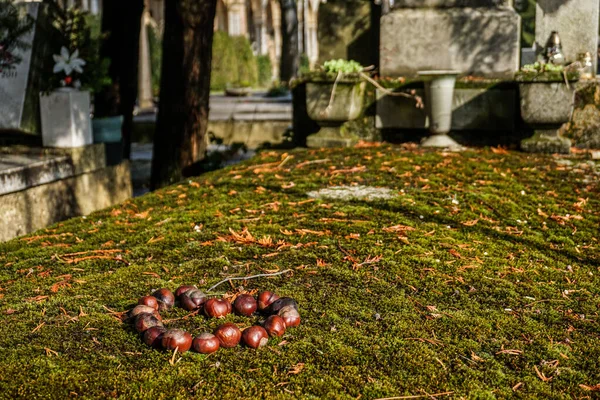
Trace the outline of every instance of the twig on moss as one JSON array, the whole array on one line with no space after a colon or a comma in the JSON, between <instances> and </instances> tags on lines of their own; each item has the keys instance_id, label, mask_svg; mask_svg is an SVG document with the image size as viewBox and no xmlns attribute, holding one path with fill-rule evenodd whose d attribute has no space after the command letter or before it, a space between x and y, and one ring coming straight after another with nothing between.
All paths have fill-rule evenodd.
<instances>
[{"instance_id":1,"label":"twig on moss","mask_svg":"<svg viewBox=\"0 0 600 400\"><path fill-rule=\"evenodd\" d=\"M274 273L260 274L250 276L242 277L234 277L228 278L219 282L208 289L207 292L211 291L220 285L227 282L231 282L233 280L245 280L262 277L268 277L281 275L292 271L293 270L289 269L286 270Z\"/></svg>"}]
</instances>

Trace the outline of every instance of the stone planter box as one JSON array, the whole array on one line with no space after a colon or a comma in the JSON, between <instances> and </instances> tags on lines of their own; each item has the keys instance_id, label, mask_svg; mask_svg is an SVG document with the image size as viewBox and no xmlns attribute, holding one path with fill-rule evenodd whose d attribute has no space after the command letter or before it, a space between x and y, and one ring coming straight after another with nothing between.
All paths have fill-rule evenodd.
<instances>
[{"instance_id":1,"label":"stone planter box","mask_svg":"<svg viewBox=\"0 0 600 400\"><path fill-rule=\"evenodd\" d=\"M91 127L90 110L90 95L88 91L68 90L57 90L47 95L42 93L40 95L40 106L42 129L42 139L44 147L57 147L64 148L79 147L92 144L93 140Z\"/></svg>"},{"instance_id":2,"label":"stone planter box","mask_svg":"<svg viewBox=\"0 0 600 400\"><path fill-rule=\"evenodd\" d=\"M342 82L337 84L333 98L330 102L335 85L331 82L308 82L306 88L306 101L308 115L321 127L319 132L306 138L308 147L349 147L359 140L357 136L340 128L345 122L357 119L362 114L366 86L366 82L354 81Z\"/></svg>"},{"instance_id":3,"label":"stone planter box","mask_svg":"<svg viewBox=\"0 0 600 400\"><path fill-rule=\"evenodd\" d=\"M570 121L574 110L575 96L576 87L573 83L568 85L563 82L524 82L519 83L521 114L524 122L534 130L534 135L530 138L523 140L520 145L524 151L531 152L562 153L570 153L571 141L560 136L558 131L562 124Z\"/></svg>"}]
</instances>

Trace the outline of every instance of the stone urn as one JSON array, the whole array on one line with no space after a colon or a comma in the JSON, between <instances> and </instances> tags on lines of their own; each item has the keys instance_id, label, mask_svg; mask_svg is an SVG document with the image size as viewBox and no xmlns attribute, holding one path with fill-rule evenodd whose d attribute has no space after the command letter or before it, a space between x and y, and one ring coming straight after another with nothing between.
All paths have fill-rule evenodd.
<instances>
[{"instance_id":1,"label":"stone urn","mask_svg":"<svg viewBox=\"0 0 600 400\"><path fill-rule=\"evenodd\" d=\"M521 116L524 121L534 132L533 136L521 141L521 149L526 152L570 154L571 141L561 136L559 132L561 126L570 121L574 111L575 95L576 88L573 83L557 82L519 82Z\"/></svg>"},{"instance_id":2,"label":"stone urn","mask_svg":"<svg viewBox=\"0 0 600 400\"><path fill-rule=\"evenodd\" d=\"M48 147L69 148L80 147L92 144L93 140L92 134L90 112L90 93L87 91L82 91L70 88L61 88L48 94L40 93L40 108L43 146Z\"/></svg>"},{"instance_id":3,"label":"stone urn","mask_svg":"<svg viewBox=\"0 0 600 400\"><path fill-rule=\"evenodd\" d=\"M308 115L320 126L320 131L307 137L307 146L312 148L329 147L349 147L355 144L359 140L358 136L344 129L343 123L356 119L362 114L366 85L366 81L355 81L340 81L334 86L334 82L308 82L306 86L306 98Z\"/></svg>"},{"instance_id":4,"label":"stone urn","mask_svg":"<svg viewBox=\"0 0 600 400\"><path fill-rule=\"evenodd\" d=\"M424 80L425 86L425 107L429 122L429 130L431 135L423 140L420 145L424 147L445 148L460 148L462 147L447 134L451 131L452 121L452 108L456 79L460 72L458 71L421 71L417 74Z\"/></svg>"}]
</instances>

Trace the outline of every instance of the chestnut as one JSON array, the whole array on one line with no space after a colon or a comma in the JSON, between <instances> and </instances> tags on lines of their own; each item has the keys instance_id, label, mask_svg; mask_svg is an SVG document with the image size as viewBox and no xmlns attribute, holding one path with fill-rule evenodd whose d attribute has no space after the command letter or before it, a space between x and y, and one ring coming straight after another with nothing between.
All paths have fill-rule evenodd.
<instances>
[{"instance_id":1,"label":"chestnut","mask_svg":"<svg viewBox=\"0 0 600 400\"><path fill-rule=\"evenodd\" d=\"M163 335L167 329L162 326L155 326L148 329L144 332L143 336L143 340L145 344L154 348L160 348Z\"/></svg>"},{"instance_id":2,"label":"chestnut","mask_svg":"<svg viewBox=\"0 0 600 400\"><path fill-rule=\"evenodd\" d=\"M238 296L234 302L233 307L235 311L238 315L247 316L251 316L257 309L257 302L253 296L247 294L243 294Z\"/></svg>"},{"instance_id":3,"label":"chestnut","mask_svg":"<svg viewBox=\"0 0 600 400\"><path fill-rule=\"evenodd\" d=\"M144 296L139 299L138 304L139 305L144 305L150 307L151 307L155 310L158 310L159 307L158 302L156 298L152 296Z\"/></svg>"},{"instance_id":4,"label":"chestnut","mask_svg":"<svg viewBox=\"0 0 600 400\"><path fill-rule=\"evenodd\" d=\"M270 304L279 299L279 296L274 293L268 291L264 291L258 294L258 310L261 311L265 310Z\"/></svg>"},{"instance_id":5,"label":"chestnut","mask_svg":"<svg viewBox=\"0 0 600 400\"><path fill-rule=\"evenodd\" d=\"M183 293L179 298L181 305L185 310L190 311L200 308L206 301L206 295L200 290L193 289Z\"/></svg>"},{"instance_id":6,"label":"chestnut","mask_svg":"<svg viewBox=\"0 0 600 400\"><path fill-rule=\"evenodd\" d=\"M139 314L135 319L134 325L136 330L141 333L142 333L151 328L157 326L163 326L162 322L152 314L146 313L143 314Z\"/></svg>"},{"instance_id":7,"label":"chestnut","mask_svg":"<svg viewBox=\"0 0 600 400\"><path fill-rule=\"evenodd\" d=\"M280 310L278 314L283 320L285 322L286 328L299 326L301 321L299 311L294 307L289 305L284 307Z\"/></svg>"},{"instance_id":8,"label":"chestnut","mask_svg":"<svg viewBox=\"0 0 600 400\"><path fill-rule=\"evenodd\" d=\"M298 310L298 305L296 301L289 297L283 297L271 303L263 312L267 315L271 315L278 314L281 309L287 306L290 306Z\"/></svg>"},{"instance_id":9,"label":"chestnut","mask_svg":"<svg viewBox=\"0 0 600 400\"><path fill-rule=\"evenodd\" d=\"M179 329L169 329L163 334L161 342L163 348L167 350L176 350L181 353L187 352L191 348L192 344L192 337L189 333Z\"/></svg>"},{"instance_id":10,"label":"chestnut","mask_svg":"<svg viewBox=\"0 0 600 400\"><path fill-rule=\"evenodd\" d=\"M216 318L222 318L231 313L232 309L232 306L230 302L224 299L217 299L213 298L208 300L204 305L204 310L205 314L209 317Z\"/></svg>"},{"instance_id":11,"label":"chestnut","mask_svg":"<svg viewBox=\"0 0 600 400\"><path fill-rule=\"evenodd\" d=\"M216 328L214 334L218 339L220 343L221 347L228 348L232 348L238 345L241 339L242 333L236 325L232 323L226 323Z\"/></svg>"},{"instance_id":12,"label":"chestnut","mask_svg":"<svg viewBox=\"0 0 600 400\"><path fill-rule=\"evenodd\" d=\"M242 336L242 340L245 345L254 349L265 346L268 342L268 333L263 327L259 326L251 326L243 331Z\"/></svg>"},{"instance_id":13,"label":"chestnut","mask_svg":"<svg viewBox=\"0 0 600 400\"><path fill-rule=\"evenodd\" d=\"M139 305L130 310L128 314L129 318L135 318L139 315L144 314L150 314L154 315L157 319L162 320L162 318L158 312L153 308L149 306L143 305Z\"/></svg>"},{"instance_id":14,"label":"chestnut","mask_svg":"<svg viewBox=\"0 0 600 400\"><path fill-rule=\"evenodd\" d=\"M173 307L175 302L175 298L172 292L167 289L164 288L156 290L156 291L151 295L157 299L159 306L159 310L163 311L169 309Z\"/></svg>"},{"instance_id":15,"label":"chestnut","mask_svg":"<svg viewBox=\"0 0 600 400\"><path fill-rule=\"evenodd\" d=\"M264 328L271 337L276 337L274 336L280 337L284 334L286 329L286 325L284 319L277 315L272 315L267 318L263 324Z\"/></svg>"},{"instance_id":16,"label":"chestnut","mask_svg":"<svg viewBox=\"0 0 600 400\"><path fill-rule=\"evenodd\" d=\"M175 296L178 298L185 293L191 290L197 289L198 288L194 285L183 285L176 289Z\"/></svg>"},{"instance_id":17,"label":"chestnut","mask_svg":"<svg viewBox=\"0 0 600 400\"><path fill-rule=\"evenodd\" d=\"M193 349L198 352L202 354L210 354L216 352L220 347L220 342L218 338L214 335L210 333L203 333L193 339L192 345Z\"/></svg>"}]
</instances>

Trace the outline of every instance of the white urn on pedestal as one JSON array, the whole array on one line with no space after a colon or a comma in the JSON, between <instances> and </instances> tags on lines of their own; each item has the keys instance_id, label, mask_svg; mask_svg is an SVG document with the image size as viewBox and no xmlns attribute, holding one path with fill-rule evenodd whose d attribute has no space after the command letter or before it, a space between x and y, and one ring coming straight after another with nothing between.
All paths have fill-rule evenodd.
<instances>
[{"instance_id":1,"label":"white urn on pedestal","mask_svg":"<svg viewBox=\"0 0 600 400\"><path fill-rule=\"evenodd\" d=\"M44 147L56 147L65 148L80 147L92 144L93 140L91 125L90 110L90 93L87 91L82 91L70 88L63 88L54 91L48 94L40 93L40 106L42 130L42 139Z\"/></svg>"},{"instance_id":2,"label":"white urn on pedestal","mask_svg":"<svg viewBox=\"0 0 600 400\"><path fill-rule=\"evenodd\" d=\"M426 147L459 149L463 147L447 135L450 132L452 124L452 108L456 79L460 72L456 71L422 71L417 74L425 80L425 105L429 122L429 130L431 135L422 141L421 146Z\"/></svg>"}]
</instances>

